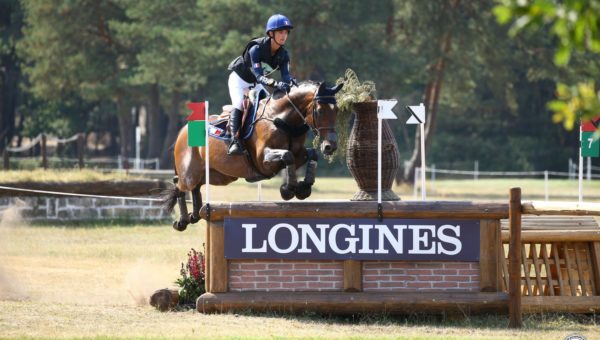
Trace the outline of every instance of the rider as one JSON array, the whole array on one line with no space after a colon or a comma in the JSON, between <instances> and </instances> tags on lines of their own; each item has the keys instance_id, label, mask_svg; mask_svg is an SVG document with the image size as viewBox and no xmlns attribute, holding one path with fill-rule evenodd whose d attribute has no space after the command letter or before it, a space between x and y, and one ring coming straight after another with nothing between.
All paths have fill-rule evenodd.
<instances>
[{"instance_id":1,"label":"rider","mask_svg":"<svg viewBox=\"0 0 600 340\"><path fill-rule=\"evenodd\" d=\"M229 75L228 86L233 108L230 117L230 126L233 137L227 154L234 155L243 154L243 147L239 140L238 133L240 129L242 114L242 105L245 91L253 86L259 91L264 89L262 85L270 86L282 91L289 92L290 84L294 81L289 72L289 57L284 45L293 26L290 20L282 14L275 14L270 17L266 25L266 37L257 38L250 41L245 48L242 54L231 62L228 69L234 71ZM265 76L262 63L266 63L273 69L280 69L282 82L279 82Z\"/></svg>"}]
</instances>

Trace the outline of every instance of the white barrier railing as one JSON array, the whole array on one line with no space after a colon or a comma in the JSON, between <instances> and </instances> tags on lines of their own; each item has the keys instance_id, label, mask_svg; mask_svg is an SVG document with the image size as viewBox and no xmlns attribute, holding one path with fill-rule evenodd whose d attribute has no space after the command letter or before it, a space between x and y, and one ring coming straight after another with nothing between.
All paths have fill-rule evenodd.
<instances>
[{"instance_id":1,"label":"white barrier railing","mask_svg":"<svg viewBox=\"0 0 600 340\"><path fill-rule=\"evenodd\" d=\"M475 162L474 170L460 170L442 169L436 168L435 163L430 167L426 167L425 172L430 175L429 184L434 191L435 182L438 174L458 175L472 177L474 181L478 181L482 177L527 177L534 178L543 176L544 182L544 198L547 202L549 198L549 177L563 177L570 180L578 179L576 175L578 168L577 163L569 162L569 172L551 171L546 170L542 171L482 171L478 170L478 162ZM414 171L413 195L416 200L420 193L421 167L416 167ZM591 170L600 170L600 167L592 167L590 161L585 168L586 170L586 177L588 181L593 179L600 178L600 174L593 174Z\"/></svg>"}]
</instances>

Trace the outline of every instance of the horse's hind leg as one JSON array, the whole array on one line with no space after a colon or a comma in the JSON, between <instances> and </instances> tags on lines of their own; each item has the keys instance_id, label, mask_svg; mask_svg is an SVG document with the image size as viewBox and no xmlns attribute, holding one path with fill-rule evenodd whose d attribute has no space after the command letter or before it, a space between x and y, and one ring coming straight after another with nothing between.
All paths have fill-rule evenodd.
<instances>
[{"instance_id":1,"label":"horse's hind leg","mask_svg":"<svg viewBox=\"0 0 600 340\"><path fill-rule=\"evenodd\" d=\"M180 217L179 221L175 221L173 224L173 228L178 231L184 231L187 227L190 222L190 217L188 214L185 196L185 192L177 190L177 201L179 208L180 213ZM173 179L173 183L177 184L178 180L177 175Z\"/></svg>"},{"instance_id":2,"label":"horse's hind leg","mask_svg":"<svg viewBox=\"0 0 600 340\"><path fill-rule=\"evenodd\" d=\"M316 169L317 167L318 155L317 151L311 148L312 149L307 149L306 157L307 161L305 176L304 180L299 182L295 194L298 199L302 200L310 196L312 191L312 186L315 181Z\"/></svg>"},{"instance_id":3,"label":"horse's hind leg","mask_svg":"<svg viewBox=\"0 0 600 340\"><path fill-rule=\"evenodd\" d=\"M200 216L199 212L201 207L202 207L202 197L200 191L200 184L198 184L192 191L193 210L189 217L190 223L194 224L196 223L200 220Z\"/></svg>"}]
</instances>

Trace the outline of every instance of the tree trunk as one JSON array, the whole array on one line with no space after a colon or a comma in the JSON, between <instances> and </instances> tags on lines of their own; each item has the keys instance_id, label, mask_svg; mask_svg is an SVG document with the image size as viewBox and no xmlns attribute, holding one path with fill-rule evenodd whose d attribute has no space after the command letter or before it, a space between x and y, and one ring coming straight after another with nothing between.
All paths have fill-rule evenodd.
<instances>
[{"instance_id":1,"label":"tree trunk","mask_svg":"<svg viewBox=\"0 0 600 340\"><path fill-rule=\"evenodd\" d=\"M13 49L10 54L3 55L0 61L4 68L3 72L0 72L0 151L3 150L13 137L15 132L15 116L16 108L18 105L18 99L20 91L19 86L21 74L16 55Z\"/></svg>"},{"instance_id":2,"label":"tree trunk","mask_svg":"<svg viewBox=\"0 0 600 340\"><path fill-rule=\"evenodd\" d=\"M0 53L0 92L0 151L3 151L14 135L15 131L15 112L18 105L17 100L20 93L19 87L21 72L18 59L14 47L14 43L23 35L20 33L23 25L23 14L19 1L7 1L0 3L0 26L3 32L4 47L11 49Z\"/></svg>"},{"instance_id":3,"label":"tree trunk","mask_svg":"<svg viewBox=\"0 0 600 340\"><path fill-rule=\"evenodd\" d=\"M452 35L449 30L441 40L440 48L441 53L434 65L430 82L427 84L424 96L424 104L426 108L425 139L425 147L429 145L430 138L433 134L435 127L438 104L446 66L446 62L450 49ZM412 155L405 167L402 179L407 182L412 182L414 178L414 171L416 167L421 165L420 133L420 129L416 129L414 148Z\"/></svg>"},{"instance_id":4,"label":"tree trunk","mask_svg":"<svg viewBox=\"0 0 600 340\"><path fill-rule=\"evenodd\" d=\"M160 126L161 117L160 116L160 100L159 85L156 83L151 85L149 89L148 112L148 122L147 137L149 142L148 145L148 149L147 158L155 158L160 156L162 144L163 139L161 135L162 130Z\"/></svg>"},{"instance_id":5,"label":"tree trunk","mask_svg":"<svg viewBox=\"0 0 600 340\"><path fill-rule=\"evenodd\" d=\"M119 154L124 158L130 157L131 149L132 125L132 121L131 114L129 108L125 103L126 102L123 97L123 94L119 94L117 98L116 107L117 105L117 113L119 125Z\"/></svg>"},{"instance_id":6,"label":"tree trunk","mask_svg":"<svg viewBox=\"0 0 600 340\"><path fill-rule=\"evenodd\" d=\"M180 122L179 106L180 100L180 95L178 91L173 91L171 99L171 107L168 113L168 126L162 149L162 151L160 163L162 168L173 168L173 152L172 147L175 142L179 132L181 123Z\"/></svg>"}]
</instances>

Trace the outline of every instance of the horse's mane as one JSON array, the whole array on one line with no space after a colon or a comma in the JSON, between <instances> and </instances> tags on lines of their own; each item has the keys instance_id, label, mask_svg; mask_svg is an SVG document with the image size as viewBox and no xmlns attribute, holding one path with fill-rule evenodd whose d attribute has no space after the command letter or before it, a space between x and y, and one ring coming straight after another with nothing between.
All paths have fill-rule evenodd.
<instances>
[{"instance_id":1,"label":"horse's mane","mask_svg":"<svg viewBox=\"0 0 600 340\"><path fill-rule=\"evenodd\" d=\"M299 82L297 86L293 86L289 93L289 97L292 101L296 101L296 105L298 105L297 101L302 100L308 96L308 100L310 100L309 105L309 109L312 109L312 95L316 90L321 83L309 80L304 80L306 81ZM275 103L279 103L282 105L289 106L288 101L285 97L280 95L279 97L273 98Z\"/></svg>"},{"instance_id":2,"label":"horse's mane","mask_svg":"<svg viewBox=\"0 0 600 340\"><path fill-rule=\"evenodd\" d=\"M311 80L304 80L299 83L298 82L298 86L306 85L310 85L319 86L320 84L319 82Z\"/></svg>"},{"instance_id":3,"label":"horse's mane","mask_svg":"<svg viewBox=\"0 0 600 340\"><path fill-rule=\"evenodd\" d=\"M297 87L292 87L292 92L301 91L303 91L309 89L313 91L320 86L320 83L315 81L309 80L305 80L300 82L299 82Z\"/></svg>"}]
</instances>

